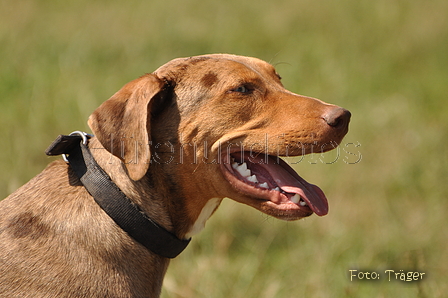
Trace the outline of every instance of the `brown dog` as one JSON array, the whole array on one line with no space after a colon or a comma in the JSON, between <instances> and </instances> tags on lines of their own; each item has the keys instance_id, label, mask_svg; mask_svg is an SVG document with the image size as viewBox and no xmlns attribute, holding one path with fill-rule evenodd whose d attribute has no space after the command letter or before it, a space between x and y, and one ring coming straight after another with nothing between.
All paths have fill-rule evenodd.
<instances>
[{"instance_id":1,"label":"brown dog","mask_svg":"<svg viewBox=\"0 0 448 298\"><path fill-rule=\"evenodd\" d=\"M312 214L325 215L328 211L327 199L319 188L306 182L277 156L295 156L331 150L337 146L347 132L350 115L348 111L321 101L292 93L284 89L272 65L254 58L219 54L172 60L155 71L129 83L98 108L90 117L89 124L95 136L87 142L95 160L126 197L152 220L179 239L187 239L202 229L206 221L225 197L247 204L265 213L284 220L295 220ZM133 231L123 230L96 202L80 181L72 166L61 160L52 163L41 173L0 203L0 297L158 297L169 259L151 251L130 235Z\"/></svg>"}]
</instances>

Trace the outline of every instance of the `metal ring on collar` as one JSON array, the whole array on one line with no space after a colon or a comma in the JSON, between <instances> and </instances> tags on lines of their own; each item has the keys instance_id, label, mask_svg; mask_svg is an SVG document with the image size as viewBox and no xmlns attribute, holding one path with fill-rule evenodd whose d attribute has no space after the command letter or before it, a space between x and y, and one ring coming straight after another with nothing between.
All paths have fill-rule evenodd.
<instances>
[{"instance_id":1,"label":"metal ring on collar","mask_svg":"<svg viewBox=\"0 0 448 298\"><path fill-rule=\"evenodd\" d=\"M90 136L90 135L84 132L80 131L75 131L71 133L70 132L69 136L78 135L82 137L82 141L83 145L87 145L88 140ZM68 163L69 162L66 154L62 154L62 157L64 161Z\"/></svg>"}]
</instances>

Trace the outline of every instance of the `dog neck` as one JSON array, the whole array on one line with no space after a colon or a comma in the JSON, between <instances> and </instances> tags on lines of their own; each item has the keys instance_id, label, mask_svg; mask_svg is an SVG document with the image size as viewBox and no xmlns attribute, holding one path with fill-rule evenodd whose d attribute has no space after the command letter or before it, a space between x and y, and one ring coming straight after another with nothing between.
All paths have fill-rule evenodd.
<instances>
[{"instance_id":1,"label":"dog neck","mask_svg":"<svg viewBox=\"0 0 448 298\"><path fill-rule=\"evenodd\" d=\"M68 136L61 136L56 139L47 151L50 155L55 153L63 146L67 147L64 151L68 152L68 157L65 155L64 157L83 185L96 202L111 219L135 240L153 252L161 256L169 258L173 258L183 251L189 243L190 239L182 240L162 227L153 219L147 217L136 204L131 201L117 186L96 162L92 155L88 145L88 140L83 133L76 132ZM81 143L79 140L79 135L85 138Z\"/></svg>"},{"instance_id":2,"label":"dog neck","mask_svg":"<svg viewBox=\"0 0 448 298\"><path fill-rule=\"evenodd\" d=\"M140 181L134 181L130 178L122 161L117 157L109 153L94 136L89 142L89 147L95 159L99 165L110 177L128 198L132 200L148 216L168 231L174 234L180 239L188 239L201 231L205 226L206 222L217 208L221 202L223 198L212 198L204 202L198 200L193 213L186 205L186 200L178 184L170 181L176 176L175 170L172 172L167 172L167 168L157 163L151 164L147 173Z\"/></svg>"},{"instance_id":3,"label":"dog neck","mask_svg":"<svg viewBox=\"0 0 448 298\"><path fill-rule=\"evenodd\" d=\"M170 180L170 175L158 169L158 165L151 165L146 175L141 179L137 181L133 181L129 176L123 162L117 157L109 153L94 136L89 142L89 147L93 156L100 167L108 174L111 179L126 196L144 212L147 216L155 221L166 230L174 234L181 239L186 239L191 236L186 234L192 229L194 225L185 213L185 209L183 205L184 200L181 192L177 189L177 185L172 182L171 187L166 187Z\"/></svg>"}]
</instances>

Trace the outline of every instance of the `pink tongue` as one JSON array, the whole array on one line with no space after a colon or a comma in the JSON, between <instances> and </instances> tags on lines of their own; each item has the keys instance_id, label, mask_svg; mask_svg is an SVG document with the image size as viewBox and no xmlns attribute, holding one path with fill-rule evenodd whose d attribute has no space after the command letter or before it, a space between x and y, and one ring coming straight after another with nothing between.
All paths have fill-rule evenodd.
<instances>
[{"instance_id":1,"label":"pink tongue","mask_svg":"<svg viewBox=\"0 0 448 298\"><path fill-rule=\"evenodd\" d=\"M264 158L260 158L258 164L267 170L278 186L284 191L288 193L299 194L302 198L315 213L320 216L325 216L328 212L328 202L326 197L322 190L318 186L310 184L298 175L287 163L280 159L279 158L279 163L271 157L269 157L268 164L263 163ZM256 161L250 160L253 162L258 162Z\"/></svg>"}]
</instances>

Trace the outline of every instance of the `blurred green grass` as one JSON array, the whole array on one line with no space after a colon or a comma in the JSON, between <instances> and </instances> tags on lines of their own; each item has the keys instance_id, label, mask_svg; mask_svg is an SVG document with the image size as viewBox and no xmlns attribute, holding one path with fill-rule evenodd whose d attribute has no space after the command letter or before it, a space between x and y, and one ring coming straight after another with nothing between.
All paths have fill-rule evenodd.
<instances>
[{"instance_id":1,"label":"blurred green grass","mask_svg":"<svg viewBox=\"0 0 448 298\"><path fill-rule=\"evenodd\" d=\"M0 0L0 139L3 153L0 157L0 197L4 197L38 173L50 160L42 152L58 134L87 129L86 121L90 113L124 84L176 57L222 52L254 56L275 64L287 89L348 108L353 114L350 130L340 151L341 155L333 164L324 163L336 159L336 152L304 158L296 167L300 174L323 188L330 200L330 214L322 218L313 217L299 222L283 222L267 217L248 207L227 200L210 220L205 230L193 240L189 248L170 265L161 297L444 297L448 291L447 219L445 214L448 209L448 158L445 149L448 145L447 103L448 85L448 2L440 0L426 1L284 0L274 1L115 1ZM426 273L424 281L411 283L388 281L383 273L387 269L417 270ZM378 271L385 280L366 282L349 281L349 269ZM354 165L343 162L357 159L342 149L361 154L362 160Z\"/></svg>"}]
</instances>

